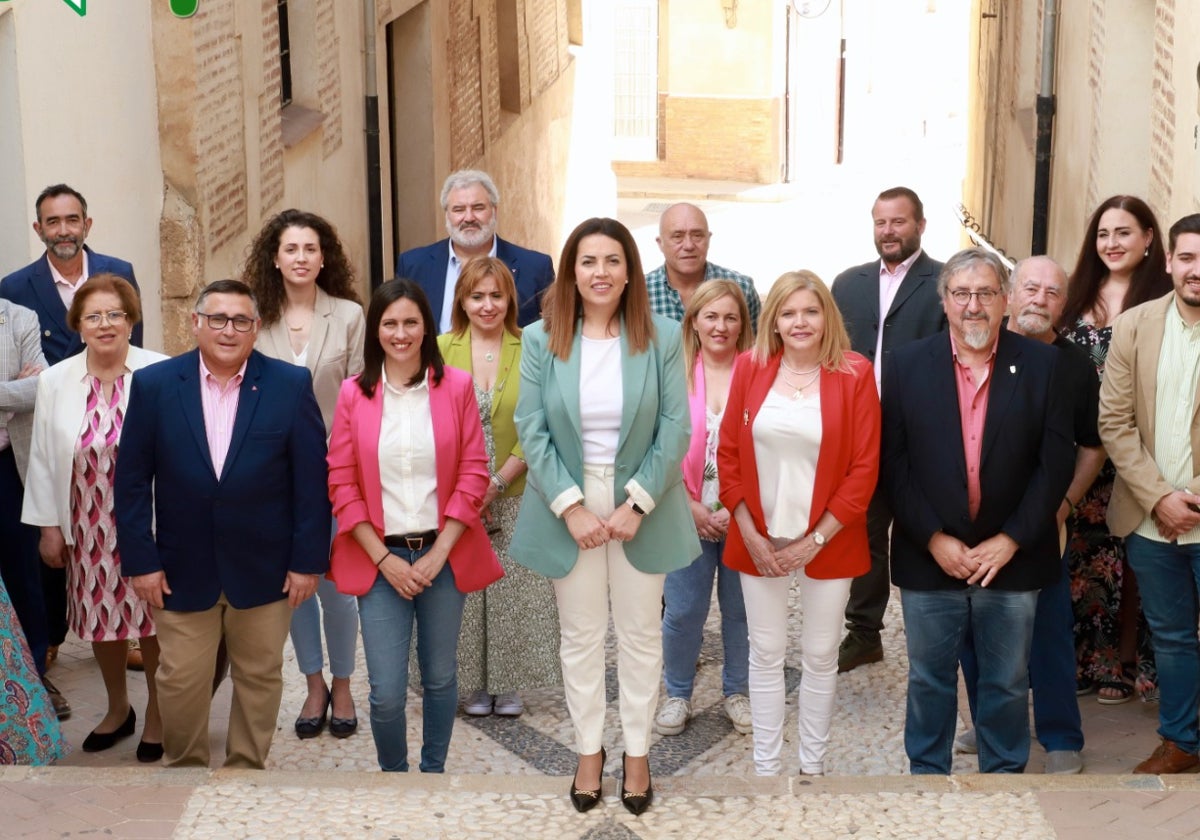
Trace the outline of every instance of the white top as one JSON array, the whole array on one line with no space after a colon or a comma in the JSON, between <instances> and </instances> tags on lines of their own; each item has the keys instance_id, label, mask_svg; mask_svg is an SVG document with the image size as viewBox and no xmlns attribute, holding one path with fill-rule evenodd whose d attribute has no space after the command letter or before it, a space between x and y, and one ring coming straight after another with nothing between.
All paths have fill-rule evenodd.
<instances>
[{"instance_id":1,"label":"white top","mask_svg":"<svg viewBox=\"0 0 1200 840\"><path fill-rule=\"evenodd\" d=\"M292 350L293 363L298 366L307 367L309 345L307 343L304 348L298 353Z\"/></svg>"},{"instance_id":2,"label":"white top","mask_svg":"<svg viewBox=\"0 0 1200 840\"><path fill-rule=\"evenodd\" d=\"M822 423L819 392L793 400L778 394L773 388L768 394L754 422L752 431L764 517L769 536L791 539L799 538L808 532L817 464L822 435Z\"/></svg>"},{"instance_id":3,"label":"white top","mask_svg":"<svg viewBox=\"0 0 1200 840\"><path fill-rule=\"evenodd\" d=\"M609 465L615 463L621 423L623 400L620 337L596 340L581 336L580 396L581 433L583 444L583 459L586 464Z\"/></svg>"},{"instance_id":4,"label":"white top","mask_svg":"<svg viewBox=\"0 0 1200 840\"><path fill-rule=\"evenodd\" d=\"M401 391L387 383L386 376L381 377L381 384L384 389L384 403L378 448L385 535L395 535L436 530L438 526L437 488L435 447L427 371L425 380L413 387Z\"/></svg>"}]
</instances>

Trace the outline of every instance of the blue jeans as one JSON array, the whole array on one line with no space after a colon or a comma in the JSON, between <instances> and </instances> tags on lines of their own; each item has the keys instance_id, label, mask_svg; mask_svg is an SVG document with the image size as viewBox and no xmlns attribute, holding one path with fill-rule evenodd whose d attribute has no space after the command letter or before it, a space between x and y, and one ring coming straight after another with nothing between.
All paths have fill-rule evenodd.
<instances>
[{"instance_id":1,"label":"blue jeans","mask_svg":"<svg viewBox=\"0 0 1200 840\"><path fill-rule=\"evenodd\" d=\"M910 664L905 725L905 745L912 774L950 774L957 707L958 656L969 633L979 662L979 702L976 725L980 769L984 773L1023 772L1029 756L1028 698L1028 663L1038 591L1019 592L988 589L973 585L964 589L921 591L902 588L901 595Z\"/></svg>"},{"instance_id":2,"label":"blue jeans","mask_svg":"<svg viewBox=\"0 0 1200 840\"><path fill-rule=\"evenodd\" d=\"M1194 754L1200 751L1200 729L1196 712L1200 704L1200 639L1196 628L1200 611L1200 544L1182 545L1160 542L1132 534L1126 538L1127 559L1137 579L1144 613L1151 632L1151 642L1157 666L1160 692L1158 733L1162 738L1172 741L1182 750Z\"/></svg>"},{"instance_id":3,"label":"blue jeans","mask_svg":"<svg viewBox=\"0 0 1200 840\"><path fill-rule=\"evenodd\" d=\"M293 611L290 630L298 667L301 673L307 675L323 672L324 659L321 641L321 626L323 621L331 675L336 678L348 678L353 674L358 630L358 611L355 597L338 592L335 584L323 576L319 580L317 597L309 598Z\"/></svg>"},{"instance_id":4,"label":"blue jeans","mask_svg":"<svg viewBox=\"0 0 1200 840\"><path fill-rule=\"evenodd\" d=\"M668 696L690 700L703 636L703 629L710 607L714 573L716 577L724 654L722 681L724 695L748 694L748 638L746 614L739 574L721 563L724 540L716 542L701 540L702 554L688 566L667 574L664 585L664 609L662 627L665 684Z\"/></svg>"},{"instance_id":5,"label":"blue jeans","mask_svg":"<svg viewBox=\"0 0 1200 840\"><path fill-rule=\"evenodd\" d=\"M1065 553L1062 559L1062 575L1058 582L1040 591L1038 595L1029 661L1029 678L1033 699L1035 733L1038 740L1046 751L1082 750L1084 744L1078 700L1076 694L1074 635L1074 618L1070 593L1070 579L1067 569L1067 557ZM976 717L978 665L972 638L969 633L965 638L960 658L972 719Z\"/></svg>"},{"instance_id":6,"label":"blue jeans","mask_svg":"<svg viewBox=\"0 0 1200 840\"><path fill-rule=\"evenodd\" d=\"M457 707L457 646L465 595L456 589L453 573L448 562L434 579L433 584L410 601L400 596L381 572L369 592L359 597L358 605L368 674L370 715L379 764L383 771L408 771L406 706L409 675L409 653L415 621L417 632L417 654L423 692L423 737L420 766L421 772L443 773ZM426 547L416 552L405 548L390 548L391 553L412 564L430 549Z\"/></svg>"}]
</instances>

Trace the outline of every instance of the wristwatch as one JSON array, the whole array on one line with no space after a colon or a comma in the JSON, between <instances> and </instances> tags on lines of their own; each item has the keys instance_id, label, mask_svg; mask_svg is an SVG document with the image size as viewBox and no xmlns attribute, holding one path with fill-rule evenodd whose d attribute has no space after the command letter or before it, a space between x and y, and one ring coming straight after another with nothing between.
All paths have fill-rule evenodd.
<instances>
[{"instance_id":1,"label":"wristwatch","mask_svg":"<svg viewBox=\"0 0 1200 840\"><path fill-rule=\"evenodd\" d=\"M645 510L641 508L638 504L630 499L630 506L633 512L639 516L645 516Z\"/></svg>"},{"instance_id":2,"label":"wristwatch","mask_svg":"<svg viewBox=\"0 0 1200 840\"><path fill-rule=\"evenodd\" d=\"M823 547L827 541L826 537L821 532L814 530L810 533L814 541L818 548Z\"/></svg>"}]
</instances>

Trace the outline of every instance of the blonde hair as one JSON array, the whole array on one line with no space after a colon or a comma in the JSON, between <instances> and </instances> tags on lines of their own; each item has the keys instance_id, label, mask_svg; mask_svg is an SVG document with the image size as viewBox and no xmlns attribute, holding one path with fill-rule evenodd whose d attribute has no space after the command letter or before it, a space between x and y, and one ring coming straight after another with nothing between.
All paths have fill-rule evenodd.
<instances>
[{"instance_id":1,"label":"blonde hair","mask_svg":"<svg viewBox=\"0 0 1200 840\"><path fill-rule=\"evenodd\" d=\"M702 349L698 334L693 324L694 320L705 307L725 297L733 298L738 308L741 321L741 326L736 344L736 351L741 352L751 348L753 340L753 329L746 300L741 288L734 281L726 279L712 279L701 284L693 294L682 319L682 345L688 389L691 392L694 388L694 372L696 361Z\"/></svg>"},{"instance_id":2,"label":"blonde hair","mask_svg":"<svg viewBox=\"0 0 1200 840\"><path fill-rule=\"evenodd\" d=\"M522 331L517 324L517 316L519 307L514 279L507 265L497 258L486 256L470 258L462 267L456 285L454 299L451 312L451 332L457 335L465 334L470 326L470 321L465 309L465 302L483 280L489 277L494 279L501 294L506 298L507 307L504 319L504 328L506 332L519 337Z\"/></svg>"},{"instance_id":3,"label":"blonde hair","mask_svg":"<svg viewBox=\"0 0 1200 840\"><path fill-rule=\"evenodd\" d=\"M783 342L775 328L775 323L784 304L791 295L798 291L810 291L816 296L824 317L824 328L820 346L819 364L831 371L843 371L848 369L844 354L850 349L850 340L841 314L828 288L816 274L807 269L783 273L774 283L763 305L754 347L753 358L759 364L782 352Z\"/></svg>"}]
</instances>

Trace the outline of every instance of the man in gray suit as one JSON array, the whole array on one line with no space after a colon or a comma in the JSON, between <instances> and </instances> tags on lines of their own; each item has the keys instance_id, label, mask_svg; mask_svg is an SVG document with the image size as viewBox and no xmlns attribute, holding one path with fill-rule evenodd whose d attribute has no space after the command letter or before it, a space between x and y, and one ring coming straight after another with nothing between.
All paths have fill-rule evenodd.
<instances>
[{"instance_id":1,"label":"man in gray suit","mask_svg":"<svg viewBox=\"0 0 1200 840\"><path fill-rule=\"evenodd\" d=\"M904 344L946 329L946 319L937 290L937 279L943 265L923 252L920 241L926 225L921 199L908 187L896 187L880 192L872 208L875 247L881 259L845 270L834 281L831 291L846 324L853 350L874 362L877 387L881 386L884 369L892 351ZM883 492L877 489L868 509L868 528L871 556L871 571L854 580L846 610L847 633L839 652L839 673L883 659L880 632L889 595L889 530L893 519Z\"/></svg>"}]
</instances>

